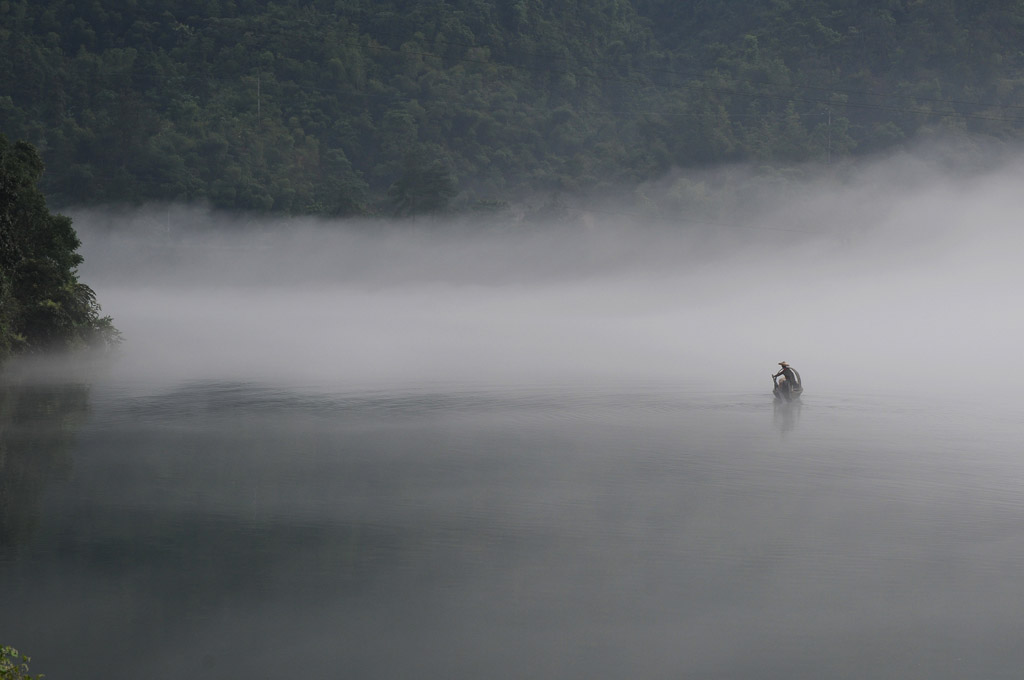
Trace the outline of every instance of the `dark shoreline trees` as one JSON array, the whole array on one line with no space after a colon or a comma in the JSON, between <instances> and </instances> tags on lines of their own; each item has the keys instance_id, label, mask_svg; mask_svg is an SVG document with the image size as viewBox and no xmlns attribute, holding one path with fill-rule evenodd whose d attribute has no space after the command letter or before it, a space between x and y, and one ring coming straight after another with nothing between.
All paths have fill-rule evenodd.
<instances>
[{"instance_id":1,"label":"dark shoreline trees","mask_svg":"<svg viewBox=\"0 0 1024 680\"><path fill-rule=\"evenodd\" d=\"M94 291L78 279L77 268L83 258L77 252L80 242L69 217L49 213L44 196L37 187L43 172L43 163L36 149L26 142L11 143L0 133L0 360L12 354L64 350L116 345L121 337L109 316L103 316Z\"/></svg>"}]
</instances>

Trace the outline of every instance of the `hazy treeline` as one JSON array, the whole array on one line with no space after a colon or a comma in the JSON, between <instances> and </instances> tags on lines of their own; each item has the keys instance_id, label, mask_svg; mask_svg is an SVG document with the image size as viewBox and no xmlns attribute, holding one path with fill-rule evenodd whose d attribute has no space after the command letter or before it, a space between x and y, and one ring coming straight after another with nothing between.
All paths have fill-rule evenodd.
<instances>
[{"instance_id":1,"label":"hazy treeline","mask_svg":"<svg viewBox=\"0 0 1024 680\"><path fill-rule=\"evenodd\" d=\"M899 145L929 132L954 130L1002 139L1017 139L1024 122L1019 36L1024 25L1024 5L1006 0L895 0L867 3L850 0L756 0L718 3L657 0L126 0L118 3L22 0L1 0L0 5L0 132L38 147L48 168L41 187L56 206L163 200L204 202L218 208L329 215L429 212L489 207L535 192L578 193L636 186L675 167L694 168L730 161L750 161L776 168L807 161L836 162Z\"/></svg>"}]
</instances>

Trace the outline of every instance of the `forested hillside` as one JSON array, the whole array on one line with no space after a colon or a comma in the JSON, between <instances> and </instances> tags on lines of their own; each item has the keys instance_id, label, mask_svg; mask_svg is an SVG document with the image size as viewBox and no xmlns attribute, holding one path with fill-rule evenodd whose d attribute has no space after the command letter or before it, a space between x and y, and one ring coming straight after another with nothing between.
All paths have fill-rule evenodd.
<instances>
[{"instance_id":1,"label":"forested hillside","mask_svg":"<svg viewBox=\"0 0 1024 680\"><path fill-rule=\"evenodd\" d=\"M946 129L1016 140L1024 130L1024 77L1020 38L1024 26L1024 2L945 0L748 0L744 2L680 2L673 0L243 0L0 0L0 133L37 146L48 168L40 186L54 206L162 200L204 202L220 208L326 215L407 214L491 206L540 192L569 194L625 188L680 168L750 160L772 168L807 161L838 163Z\"/></svg>"}]
</instances>

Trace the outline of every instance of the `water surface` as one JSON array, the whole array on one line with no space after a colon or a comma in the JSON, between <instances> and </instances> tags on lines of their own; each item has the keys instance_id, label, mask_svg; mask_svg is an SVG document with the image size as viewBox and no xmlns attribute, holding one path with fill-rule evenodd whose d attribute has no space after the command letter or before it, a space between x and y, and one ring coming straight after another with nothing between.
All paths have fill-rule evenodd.
<instances>
[{"instance_id":1,"label":"water surface","mask_svg":"<svg viewBox=\"0 0 1024 680\"><path fill-rule=\"evenodd\" d=\"M1016 678L1024 664L1024 612L1017 597L1024 551L1022 428L1008 408L888 395L808 393L800 404L780 407L765 391L712 392L679 382L569 383L511 387L443 384L366 391L228 380L146 385L99 378L91 382L9 384L4 391L3 455L5 495L0 580L6 585L0 636L34 655L33 670L53 678L394 677Z\"/></svg>"}]
</instances>

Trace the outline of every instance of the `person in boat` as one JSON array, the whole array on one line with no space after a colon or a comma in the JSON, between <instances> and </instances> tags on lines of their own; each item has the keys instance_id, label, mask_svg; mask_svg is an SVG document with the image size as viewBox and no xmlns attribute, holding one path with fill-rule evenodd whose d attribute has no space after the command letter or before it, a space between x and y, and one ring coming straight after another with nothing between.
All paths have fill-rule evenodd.
<instances>
[{"instance_id":1,"label":"person in boat","mask_svg":"<svg viewBox=\"0 0 1024 680\"><path fill-rule=\"evenodd\" d=\"M800 382L794 369L785 361L782 361L778 364L782 367L777 373L773 375L773 378L779 378L780 376L785 380L789 381L791 386L799 386Z\"/></svg>"}]
</instances>

